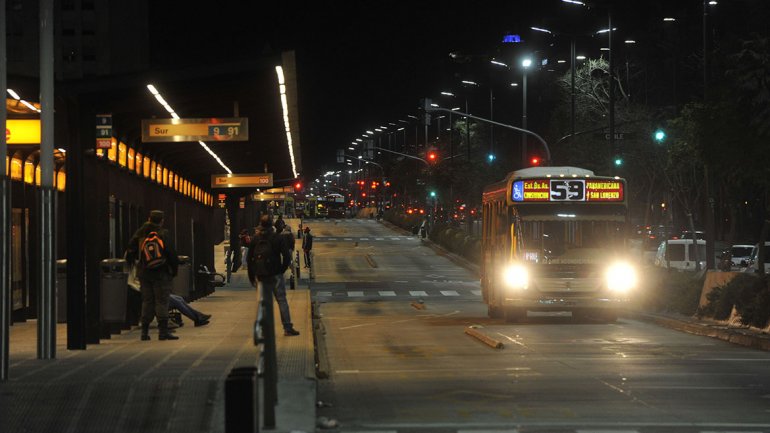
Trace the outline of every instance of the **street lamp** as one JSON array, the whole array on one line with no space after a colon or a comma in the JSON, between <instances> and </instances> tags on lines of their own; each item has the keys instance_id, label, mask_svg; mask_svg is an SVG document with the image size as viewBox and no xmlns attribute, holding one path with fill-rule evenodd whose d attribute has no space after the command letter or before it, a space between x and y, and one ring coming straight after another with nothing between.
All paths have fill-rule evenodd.
<instances>
[{"instance_id":1,"label":"street lamp","mask_svg":"<svg viewBox=\"0 0 770 433\"><path fill-rule=\"evenodd\" d=\"M532 59L528 57L522 60L523 74L523 79L522 116L522 129L527 129L527 71L532 63ZM522 133L522 166L526 166L527 157L527 153L526 134Z\"/></svg>"}]
</instances>

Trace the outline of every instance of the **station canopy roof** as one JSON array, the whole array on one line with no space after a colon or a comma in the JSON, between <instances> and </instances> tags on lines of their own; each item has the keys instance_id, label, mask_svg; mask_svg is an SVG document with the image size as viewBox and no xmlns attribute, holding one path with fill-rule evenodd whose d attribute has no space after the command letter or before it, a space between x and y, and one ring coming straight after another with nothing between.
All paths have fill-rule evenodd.
<instances>
[{"instance_id":1,"label":"station canopy roof","mask_svg":"<svg viewBox=\"0 0 770 433\"><path fill-rule=\"evenodd\" d=\"M142 120L171 118L171 116L149 91L147 85L152 84L181 119L247 117L249 134L247 141L204 141L207 145L234 174L254 173L271 172L276 186L287 185L302 171L296 72L293 51L250 61L173 70L153 71L123 76L100 77L57 83L55 91L57 116L55 121L56 139L55 147L67 147L68 136L73 138L74 118L63 113L72 110L101 114L112 114L113 136L156 160L173 171L208 189L211 175L227 172L197 141L185 142L142 142ZM286 130L277 66L281 66L284 78L290 134ZM37 82L14 83L13 77L9 77L9 87L18 86L25 95L38 95ZM29 113L16 113L9 110L9 117L29 117ZM287 135L291 136L294 165L289 147ZM86 118L81 124L95 124L96 119L89 123Z\"/></svg>"}]
</instances>

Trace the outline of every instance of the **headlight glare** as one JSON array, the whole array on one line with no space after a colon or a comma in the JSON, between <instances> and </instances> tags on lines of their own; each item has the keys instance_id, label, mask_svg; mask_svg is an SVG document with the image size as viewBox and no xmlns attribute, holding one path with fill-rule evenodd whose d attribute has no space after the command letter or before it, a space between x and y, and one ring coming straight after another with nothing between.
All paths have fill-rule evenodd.
<instances>
[{"instance_id":1,"label":"headlight glare","mask_svg":"<svg viewBox=\"0 0 770 433\"><path fill-rule=\"evenodd\" d=\"M503 280L508 287L519 289L527 289L529 277L526 267L520 264L512 264L505 268L503 275Z\"/></svg>"},{"instance_id":2,"label":"headlight glare","mask_svg":"<svg viewBox=\"0 0 770 433\"><path fill-rule=\"evenodd\" d=\"M622 263L616 263L608 268L606 276L608 289L617 292L626 292L636 287L637 283L637 277L636 270L630 264L621 262Z\"/></svg>"}]
</instances>

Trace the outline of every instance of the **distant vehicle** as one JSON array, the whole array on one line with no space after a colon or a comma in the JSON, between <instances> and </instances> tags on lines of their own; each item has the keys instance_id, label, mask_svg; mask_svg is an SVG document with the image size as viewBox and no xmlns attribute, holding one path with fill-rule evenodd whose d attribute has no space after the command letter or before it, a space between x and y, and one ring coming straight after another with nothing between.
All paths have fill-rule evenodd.
<instances>
[{"instance_id":1,"label":"distant vehicle","mask_svg":"<svg viewBox=\"0 0 770 433\"><path fill-rule=\"evenodd\" d=\"M330 193L325 196L326 213L329 218L345 218L347 209L346 207L345 198L342 194L336 193Z\"/></svg>"},{"instance_id":2,"label":"distant vehicle","mask_svg":"<svg viewBox=\"0 0 770 433\"><path fill-rule=\"evenodd\" d=\"M735 244L737 245L732 245L729 251L733 267L747 267L753 250L755 245L745 244Z\"/></svg>"},{"instance_id":3,"label":"distant vehicle","mask_svg":"<svg viewBox=\"0 0 770 433\"><path fill-rule=\"evenodd\" d=\"M692 239L670 239L660 243L654 261L654 265L659 267L673 269L688 271L696 271L695 252L695 245ZM706 241L700 239L695 241L697 245L698 261L702 270L706 265Z\"/></svg>"},{"instance_id":4,"label":"distant vehicle","mask_svg":"<svg viewBox=\"0 0 770 433\"><path fill-rule=\"evenodd\" d=\"M758 272L758 263L759 244L755 244L752 248L747 264L747 266L744 270L744 272ZM765 245L766 254L765 257L764 270L765 274L770 274L770 241L766 241L764 245Z\"/></svg>"},{"instance_id":5,"label":"distant vehicle","mask_svg":"<svg viewBox=\"0 0 770 433\"><path fill-rule=\"evenodd\" d=\"M692 231L685 230L687 231L682 231L679 237L679 239L692 239ZM700 240L704 240L705 238L705 232L696 230L695 235L696 239Z\"/></svg>"}]
</instances>

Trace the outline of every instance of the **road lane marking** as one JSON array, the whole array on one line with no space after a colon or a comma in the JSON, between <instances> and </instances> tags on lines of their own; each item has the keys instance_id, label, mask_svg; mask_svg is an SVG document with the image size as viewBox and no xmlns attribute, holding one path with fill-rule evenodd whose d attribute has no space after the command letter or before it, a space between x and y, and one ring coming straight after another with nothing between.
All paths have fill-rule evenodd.
<instances>
[{"instance_id":1,"label":"road lane marking","mask_svg":"<svg viewBox=\"0 0 770 433\"><path fill-rule=\"evenodd\" d=\"M326 238L326 240L331 241L335 241L338 239L336 238Z\"/></svg>"},{"instance_id":2,"label":"road lane marking","mask_svg":"<svg viewBox=\"0 0 770 433\"><path fill-rule=\"evenodd\" d=\"M379 291L379 295L382 296L396 296L396 295L395 291Z\"/></svg>"},{"instance_id":3,"label":"road lane marking","mask_svg":"<svg viewBox=\"0 0 770 433\"><path fill-rule=\"evenodd\" d=\"M482 291L480 290L471 290L471 293L477 296L481 296L482 295Z\"/></svg>"},{"instance_id":4,"label":"road lane marking","mask_svg":"<svg viewBox=\"0 0 770 433\"><path fill-rule=\"evenodd\" d=\"M351 241L354 239L350 238L344 238L345 241Z\"/></svg>"},{"instance_id":5,"label":"road lane marking","mask_svg":"<svg viewBox=\"0 0 770 433\"><path fill-rule=\"evenodd\" d=\"M384 238L378 238L380 237L376 238L375 239L375 240L380 241L384 240Z\"/></svg>"},{"instance_id":6,"label":"road lane marking","mask_svg":"<svg viewBox=\"0 0 770 433\"><path fill-rule=\"evenodd\" d=\"M348 297L362 297L364 296L364 292L362 291L348 291L347 293Z\"/></svg>"},{"instance_id":7,"label":"road lane marking","mask_svg":"<svg viewBox=\"0 0 770 433\"><path fill-rule=\"evenodd\" d=\"M376 323L363 323L365 324L352 325L344 327L341 327L338 329L343 330L360 327L367 326L376 325Z\"/></svg>"},{"instance_id":8,"label":"road lane marking","mask_svg":"<svg viewBox=\"0 0 770 433\"><path fill-rule=\"evenodd\" d=\"M424 291L409 291L410 296L430 296Z\"/></svg>"},{"instance_id":9,"label":"road lane marking","mask_svg":"<svg viewBox=\"0 0 770 433\"><path fill-rule=\"evenodd\" d=\"M458 292L453 290L448 290L446 291L440 291L441 294L445 296L460 296Z\"/></svg>"},{"instance_id":10,"label":"road lane marking","mask_svg":"<svg viewBox=\"0 0 770 433\"><path fill-rule=\"evenodd\" d=\"M368 238L360 238L361 241L367 241L370 239Z\"/></svg>"},{"instance_id":11,"label":"road lane marking","mask_svg":"<svg viewBox=\"0 0 770 433\"><path fill-rule=\"evenodd\" d=\"M332 292L328 291L322 291L320 292L316 292L316 296L325 297L330 297L332 296Z\"/></svg>"}]
</instances>

